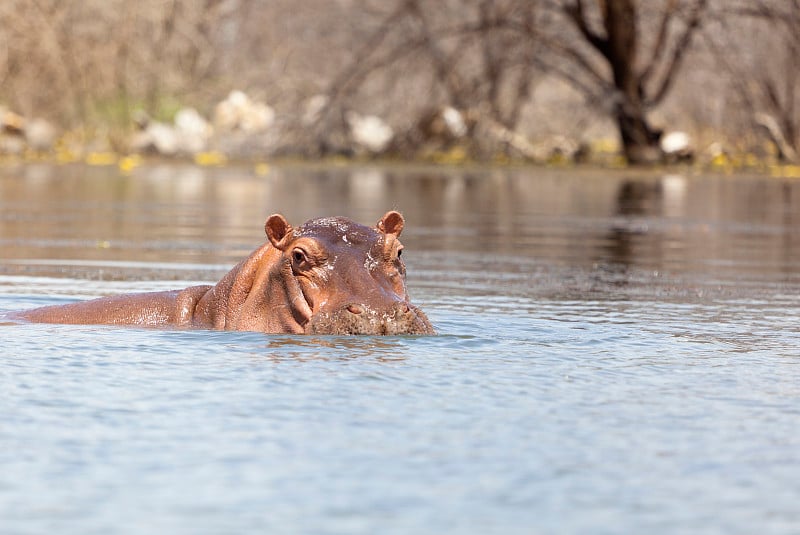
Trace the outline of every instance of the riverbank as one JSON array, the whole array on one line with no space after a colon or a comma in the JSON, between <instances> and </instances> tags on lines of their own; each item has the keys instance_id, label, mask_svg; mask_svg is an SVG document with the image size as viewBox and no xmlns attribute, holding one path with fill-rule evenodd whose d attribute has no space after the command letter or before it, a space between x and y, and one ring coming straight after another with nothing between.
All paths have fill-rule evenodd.
<instances>
[{"instance_id":1,"label":"riverbank","mask_svg":"<svg viewBox=\"0 0 800 535\"><path fill-rule=\"evenodd\" d=\"M538 166L550 168L581 168L618 169L629 168L620 144L611 133L585 133L585 140L558 134L528 138L482 116L450 107L435 109L411 126L393 128L380 117L349 112L338 123L320 119L326 101L322 97L309 99L303 111L289 117L279 116L272 107L239 91L232 91L227 98L217 103L207 118L192 107L176 107L174 113L157 120L140 111L132 113L128 123L61 130L45 119L23 116L0 106L0 166L40 162L59 164L83 163L92 166L116 166L125 174L148 162L190 163L202 167L250 164L257 174L266 174L270 165L283 164L355 165L508 166ZM771 141L757 145L722 141L723 135L708 131L693 136L681 131L670 131L660 136L661 163L640 168L697 173L757 173L780 177L800 178L800 166L781 159L779 150Z\"/></svg>"},{"instance_id":2,"label":"riverbank","mask_svg":"<svg viewBox=\"0 0 800 535\"><path fill-rule=\"evenodd\" d=\"M471 159L460 154L436 154L425 158L409 159L386 157L355 157L333 156L315 158L285 157L260 158L255 156L245 157L230 157L220 151L206 151L195 154L170 157L132 153L118 153L110 151L88 151L77 153L69 150L57 149L49 152L27 151L21 154L0 154L0 166L12 167L36 164L63 165L86 165L92 167L117 167L120 173L129 174L141 167L170 165L206 168L228 167L249 168L255 175L267 175L272 167L307 167L317 169L329 167L379 167L385 169L397 168L422 170L508 168L533 168L573 170L584 172L595 170L599 172L628 170L637 173L676 173L692 175L713 174L757 174L780 178L800 178L800 165L786 164L758 158L751 154L731 155L724 154L702 161L659 165L644 167L627 165L622 157L614 154L607 154L591 161L578 163L559 158L536 162L530 160L499 157L487 161Z\"/></svg>"}]
</instances>

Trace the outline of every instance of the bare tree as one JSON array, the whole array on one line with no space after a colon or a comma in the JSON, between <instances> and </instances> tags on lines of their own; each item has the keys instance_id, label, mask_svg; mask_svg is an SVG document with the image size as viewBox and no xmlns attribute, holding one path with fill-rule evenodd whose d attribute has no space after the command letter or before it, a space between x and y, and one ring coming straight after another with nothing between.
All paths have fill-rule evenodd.
<instances>
[{"instance_id":1,"label":"bare tree","mask_svg":"<svg viewBox=\"0 0 800 535\"><path fill-rule=\"evenodd\" d=\"M344 132L346 110L380 115L390 123L412 155L425 143L423 123L433 112L451 105L467 117L468 134L459 140L477 157L502 150L531 155L531 146L522 134L548 128L530 119L541 105L534 100L536 85L555 74L583 95L587 110L601 111L615 122L627 159L633 164L658 160L659 129L649 120L652 109L716 109L714 129L729 129L739 136L768 132L784 159L797 159L800 144L800 0L384 0L140 0L6 0L0 3L0 102L27 116L44 116L66 127L126 125L133 109L142 108L164 120L181 105L193 105L206 115L231 89L241 89L276 108L283 149L311 153ZM325 93L328 103L310 135L304 117L304 102ZM694 92L693 80L725 78L730 82L712 94ZM543 99L564 89L561 83L541 87ZM547 117L562 124L569 121L548 108ZM760 32L757 39L738 38L747 31ZM701 34L709 48L694 47ZM737 106L721 105L734 99Z\"/></svg>"},{"instance_id":2,"label":"bare tree","mask_svg":"<svg viewBox=\"0 0 800 535\"><path fill-rule=\"evenodd\" d=\"M707 0L663 0L658 10L652 10L653 2L645 4L632 0L599 0L591 4L586 0L508 0L501 2L463 0L446 4L453 7L452 13L438 3L435 10L417 0L399 0L366 45L364 52L332 87L337 94L357 85L380 68L396 66L398 59L412 55L423 58L445 99L461 109L474 109L506 140L513 140L522 105L529 99L534 72L545 71L559 75L583 93L589 105L606 110L616 121L626 158L634 165L660 160L659 138L661 133L648 122L648 112L661 103L671 90L706 11ZM655 38L643 39L640 35L644 27ZM392 39L392 31L402 32L402 38Z\"/></svg>"},{"instance_id":3,"label":"bare tree","mask_svg":"<svg viewBox=\"0 0 800 535\"><path fill-rule=\"evenodd\" d=\"M800 104L800 0L755 0L728 4L720 11L713 33L709 32L706 37L714 56L726 73L749 120L764 131L777 148L779 158L788 161L798 161L800 153L800 117L798 111ZM761 37L757 40L742 42L736 38L744 29Z\"/></svg>"},{"instance_id":4,"label":"bare tree","mask_svg":"<svg viewBox=\"0 0 800 535\"><path fill-rule=\"evenodd\" d=\"M226 13L220 0L197 2L185 0L127 2L120 0L89 0L82 2L71 0L9 0L0 6L0 97L27 115L47 115L68 125L91 122L102 106L125 110L134 102L155 111L159 99L167 95L186 95L215 75L216 41L215 29L224 22Z\"/></svg>"},{"instance_id":5,"label":"bare tree","mask_svg":"<svg viewBox=\"0 0 800 535\"><path fill-rule=\"evenodd\" d=\"M585 95L588 103L601 106L616 120L626 159L633 164L649 163L660 159L659 140L661 132L652 127L648 119L648 111L660 104L671 89L706 11L707 0L662 0L660 13L645 11L655 2L644 3L633 0L599 0L591 6L584 0L553 1L548 7L555 17L564 16L575 31L548 34L540 37L553 53L541 58L549 70L562 76ZM655 38L648 43L641 36L644 21L650 22L648 29ZM550 27L564 29L556 23Z\"/></svg>"},{"instance_id":6,"label":"bare tree","mask_svg":"<svg viewBox=\"0 0 800 535\"><path fill-rule=\"evenodd\" d=\"M365 38L348 67L332 80L326 92L331 98L328 109L328 119L337 117L337 109L351 105L363 87L375 78L382 77L397 81L414 72L416 85L427 89L415 99L417 109L410 114L419 121L433 107L452 106L473 119L473 125L486 123L490 132L503 134L503 142L513 145L518 138L513 135L518 125L522 106L529 100L535 66L533 55L536 51L535 20L538 3L519 0L462 0L433 4L415 0L398 0L383 12L372 33Z\"/></svg>"}]
</instances>

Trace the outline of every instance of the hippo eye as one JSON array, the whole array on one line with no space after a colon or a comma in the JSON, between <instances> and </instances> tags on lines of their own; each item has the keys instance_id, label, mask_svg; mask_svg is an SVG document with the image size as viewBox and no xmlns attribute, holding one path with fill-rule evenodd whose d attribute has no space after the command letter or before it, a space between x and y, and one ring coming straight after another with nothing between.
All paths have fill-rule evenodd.
<instances>
[{"instance_id":1,"label":"hippo eye","mask_svg":"<svg viewBox=\"0 0 800 535\"><path fill-rule=\"evenodd\" d=\"M301 264L307 260L307 259L306 255L304 251L300 249L294 249L292 253L292 257L295 263L297 264Z\"/></svg>"}]
</instances>

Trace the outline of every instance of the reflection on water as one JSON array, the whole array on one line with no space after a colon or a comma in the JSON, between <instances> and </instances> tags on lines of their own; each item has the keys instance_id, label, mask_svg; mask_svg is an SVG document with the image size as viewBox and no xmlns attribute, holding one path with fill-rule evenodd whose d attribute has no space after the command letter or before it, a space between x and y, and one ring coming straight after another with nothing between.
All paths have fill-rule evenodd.
<instances>
[{"instance_id":1,"label":"reflection on water","mask_svg":"<svg viewBox=\"0 0 800 535\"><path fill-rule=\"evenodd\" d=\"M209 169L173 165L139 168L130 178L102 168L31 166L4 170L0 182L0 234L5 259L32 259L162 261L225 264L247 254L263 237L262 224L268 214L280 211L296 224L313 217L336 214L371 223L391 207L403 211L408 222L406 237L411 252L440 253L445 263L449 252L475 251L581 266L604 264L671 272L725 270L730 264L754 274L792 277L800 260L796 228L800 221L800 186L796 182L738 177L687 178L679 175L638 175L629 171L595 173L530 169L487 170L383 169L369 167L353 169L277 168L260 178L246 168Z\"/></svg>"},{"instance_id":2,"label":"reflection on water","mask_svg":"<svg viewBox=\"0 0 800 535\"><path fill-rule=\"evenodd\" d=\"M263 356L277 362L287 361L332 360L370 359L379 362L393 362L407 359L407 350L409 346L409 339L413 341L415 337L367 337L307 336L302 337L292 336L271 336L263 344Z\"/></svg>"}]
</instances>

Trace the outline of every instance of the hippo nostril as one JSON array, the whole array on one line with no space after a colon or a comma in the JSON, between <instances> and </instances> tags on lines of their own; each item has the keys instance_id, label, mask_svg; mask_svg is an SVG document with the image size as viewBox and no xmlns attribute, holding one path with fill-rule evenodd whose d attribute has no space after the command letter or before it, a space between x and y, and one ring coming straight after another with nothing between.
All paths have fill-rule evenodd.
<instances>
[{"instance_id":1,"label":"hippo nostril","mask_svg":"<svg viewBox=\"0 0 800 535\"><path fill-rule=\"evenodd\" d=\"M349 312L356 315L362 314L364 311L363 307L357 304L351 304L346 307Z\"/></svg>"},{"instance_id":2,"label":"hippo nostril","mask_svg":"<svg viewBox=\"0 0 800 535\"><path fill-rule=\"evenodd\" d=\"M397 318L408 315L410 312L410 308L408 304L404 302L399 302L394 305L394 313Z\"/></svg>"}]
</instances>

